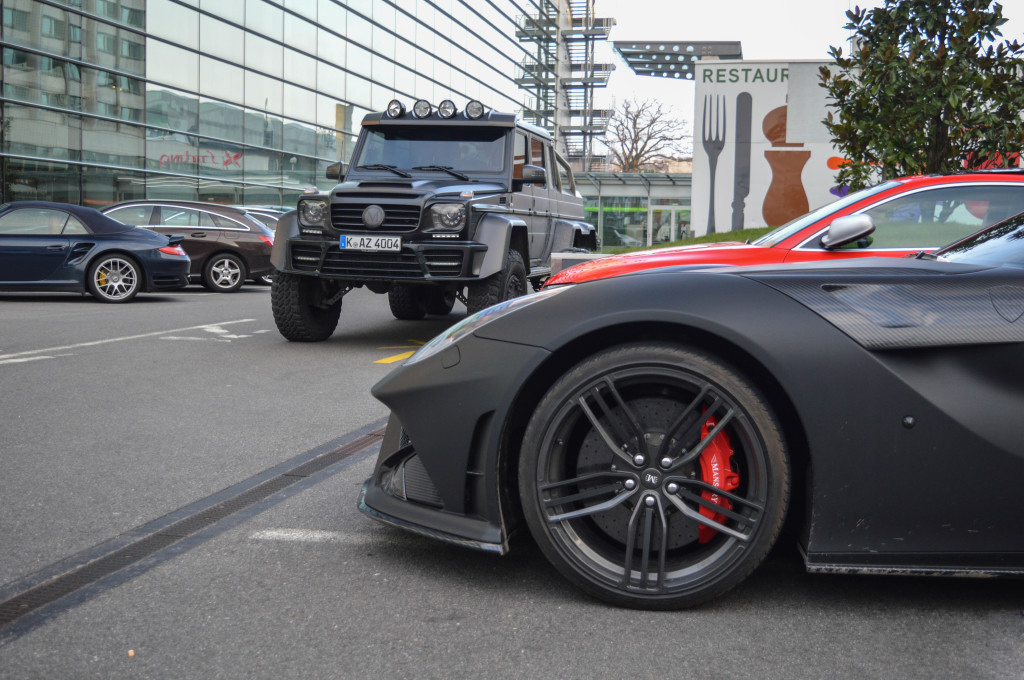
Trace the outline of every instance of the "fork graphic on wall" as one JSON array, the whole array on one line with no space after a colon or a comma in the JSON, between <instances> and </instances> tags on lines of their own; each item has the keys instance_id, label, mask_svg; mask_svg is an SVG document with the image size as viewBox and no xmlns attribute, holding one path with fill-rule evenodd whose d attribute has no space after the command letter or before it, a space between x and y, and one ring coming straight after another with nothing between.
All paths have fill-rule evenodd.
<instances>
[{"instance_id":1,"label":"fork graphic on wall","mask_svg":"<svg viewBox=\"0 0 1024 680\"><path fill-rule=\"evenodd\" d=\"M710 189L707 234L716 233L715 220L715 194L717 161L725 145L725 133L727 125L725 99L725 95L705 95L703 106L702 129L702 144L709 161Z\"/></svg>"}]
</instances>

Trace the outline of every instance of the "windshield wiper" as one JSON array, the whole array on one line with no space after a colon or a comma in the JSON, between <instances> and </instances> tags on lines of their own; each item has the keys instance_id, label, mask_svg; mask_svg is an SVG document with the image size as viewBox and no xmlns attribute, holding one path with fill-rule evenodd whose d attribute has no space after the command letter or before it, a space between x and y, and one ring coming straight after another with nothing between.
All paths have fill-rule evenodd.
<instances>
[{"instance_id":1,"label":"windshield wiper","mask_svg":"<svg viewBox=\"0 0 1024 680\"><path fill-rule=\"evenodd\" d=\"M915 254L914 257L916 259L924 259L933 260L938 259L937 256L927 251L922 250Z\"/></svg>"},{"instance_id":2,"label":"windshield wiper","mask_svg":"<svg viewBox=\"0 0 1024 680\"><path fill-rule=\"evenodd\" d=\"M422 166L414 166L412 170L437 171L445 172L461 180L468 181L469 177L462 173L455 170L452 166L430 165L426 165Z\"/></svg>"},{"instance_id":3,"label":"windshield wiper","mask_svg":"<svg viewBox=\"0 0 1024 680\"><path fill-rule=\"evenodd\" d=\"M397 166L384 164L369 164L367 165L363 165L357 166L357 169L374 170L386 170L404 178L411 178L412 175L402 170L397 169Z\"/></svg>"}]
</instances>

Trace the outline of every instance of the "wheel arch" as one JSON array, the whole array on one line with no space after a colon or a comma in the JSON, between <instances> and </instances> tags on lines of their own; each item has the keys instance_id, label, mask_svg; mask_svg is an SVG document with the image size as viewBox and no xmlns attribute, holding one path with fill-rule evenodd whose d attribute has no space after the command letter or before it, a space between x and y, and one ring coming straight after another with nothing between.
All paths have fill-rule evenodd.
<instances>
[{"instance_id":1,"label":"wheel arch","mask_svg":"<svg viewBox=\"0 0 1024 680\"><path fill-rule=\"evenodd\" d=\"M140 276L140 292L149 292L149 277L148 272L141 259L130 250L119 247L101 250L91 255L85 263L83 285L88 287L88 279L96 262L101 259L112 255L116 255L128 258L139 268Z\"/></svg>"},{"instance_id":2,"label":"wheel arch","mask_svg":"<svg viewBox=\"0 0 1024 680\"><path fill-rule=\"evenodd\" d=\"M688 345L719 357L743 373L764 395L780 422L783 438L789 452L791 481L790 503L783 533L787 535L804 528L807 508L806 501L810 480L810 459L805 429L794 404L781 383L753 354L725 338L696 327L660 322L622 324L606 327L576 338L558 349L532 372L515 397L503 423L499 449L497 477L499 489L518 488L518 467L521 450L514 443L522 441L527 424L537 403L558 379L574 365L601 350L624 343L649 341ZM523 525L523 517L517 493L498 494L508 506L502 509L507 532Z\"/></svg>"}]
</instances>

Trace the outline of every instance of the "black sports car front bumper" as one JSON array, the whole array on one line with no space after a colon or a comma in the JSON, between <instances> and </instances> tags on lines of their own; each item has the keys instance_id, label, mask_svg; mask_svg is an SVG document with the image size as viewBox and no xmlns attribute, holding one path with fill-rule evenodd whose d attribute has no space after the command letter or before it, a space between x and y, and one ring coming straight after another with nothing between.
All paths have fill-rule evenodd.
<instances>
[{"instance_id":1,"label":"black sports car front bumper","mask_svg":"<svg viewBox=\"0 0 1024 680\"><path fill-rule=\"evenodd\" d=\"M508 488L501 444L506 418L523 383L550 353L542 348L483 339L470 335L444 350L421 361L401 367L379 382L372 394L393 409L373 475L366 482L358 504L361 510L375 519L437 539L490 552L503 553L508 551L507 501L499 490Z\"/></svg>"}]
</instances>

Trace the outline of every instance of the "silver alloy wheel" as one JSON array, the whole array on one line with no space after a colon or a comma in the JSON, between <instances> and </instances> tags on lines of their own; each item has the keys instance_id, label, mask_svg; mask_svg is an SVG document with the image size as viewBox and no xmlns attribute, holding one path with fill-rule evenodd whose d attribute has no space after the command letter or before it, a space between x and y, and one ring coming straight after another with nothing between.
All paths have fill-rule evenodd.
<instances>
[{"instance_id":1,"label":"silver alloy wheel","mask_svg":"<svg viewBox=\"0 0 1024 680\"><path fill-rule=\"evenodd\" d=\"M234 258L223 257L216 260L210 268L211 277L213 284L219 288L228 289L235 287L238 283L242 275L241 269Z\"/></svg>"},{"instance_id":2,"label":"silver alloy wheel","mask_svg":"<svg viewBox=\"0 0 1024 680\"><path fill-rule=\"evenodd\" d=\"M93 289L103 298L110 301L118 301L128 299L134 295L139 284L138 271L134 263L121 257L110 257L98 263L92 270L92 277Z\"/></svg>"}]
</instances>

